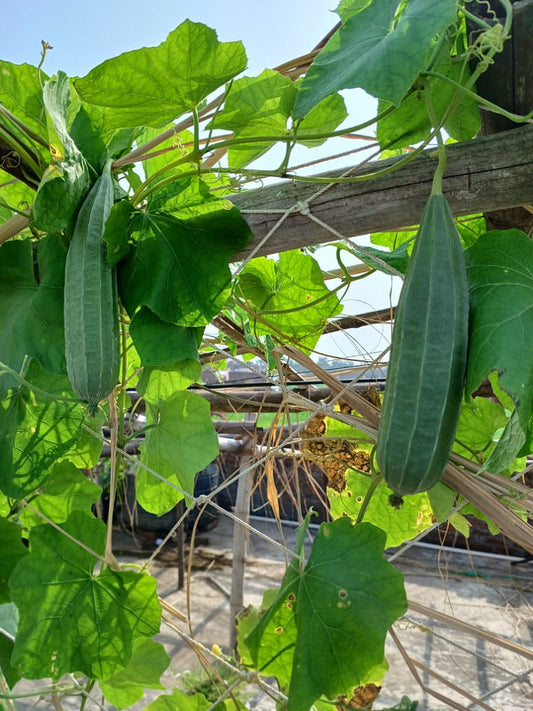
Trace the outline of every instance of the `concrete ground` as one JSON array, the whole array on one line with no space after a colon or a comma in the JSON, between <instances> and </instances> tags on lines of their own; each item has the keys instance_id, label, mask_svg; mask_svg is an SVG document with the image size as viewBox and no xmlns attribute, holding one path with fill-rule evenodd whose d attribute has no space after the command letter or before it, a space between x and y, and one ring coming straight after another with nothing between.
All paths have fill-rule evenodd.
<instances>
[{"instance_id":1,"label":"concrete ground","mask_svg":"<svg viewBox=\"0 0 533 711\"><path fill-rule=\"evenodd\" d=\"M527 711L533 708L533 563L513 561L428 547L415 546L394 561L405 576L408 599L414 603L407 615L394 626L394 638L388 636L386 654L390 667L383 683L383 688L374 705L374 711L393 707L404 695L419 702L418 711L438 711L449 708L502 711ZM170 606L186 617L190 599L190 623L194 640L211 650L213 643L228 652L230 620L229 598L232 582L232 522L224 517L213 531L197 536L191 574L184 589L178 592L175 552L169 551L152 563L151 571L158 581L159 596ZM259 605L264 589L278 586L284 573L285 557L282 549L252 533L249 542L244 582L244 605ZM169 690L189 671L198 672L199 661L189 642L182 637L192 634L188 624L168 612L159 637L173 661L161 680ZM287 525L279 532L272 522L255 519L251 522L254 528L291 549L294 543L295 528ZM275 710L275 703L264 691L253 685L248 687L246 697L249 708L266 711ZM41 701L32 700L16 704L19 710L53 708L49 698ZM127 560L132 563L131 541L118 535L117 546ZM142 701L131 708L137 711L143 709L163 691L147 691ZM80 699L61 700L64 711L79 708ZM88 701L86 711L101 708L111 711L114 707ZM428 616L420 605L435 611ZM27 689L27 684L20 683L16 691ZM92 697L97 700L102 698L93 689ZM147 555L135 555L139 563Z\"/></svg>"}]
</instances>

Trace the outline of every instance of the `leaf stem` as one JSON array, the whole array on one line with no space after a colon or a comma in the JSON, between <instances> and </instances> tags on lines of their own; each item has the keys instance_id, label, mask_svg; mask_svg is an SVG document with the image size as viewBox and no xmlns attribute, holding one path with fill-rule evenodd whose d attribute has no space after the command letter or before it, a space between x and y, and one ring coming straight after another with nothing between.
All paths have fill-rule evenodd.
<instances>
[{"instance_id":1,"label":"leaf stem","mask_svg":"<svg viewBox=\"0 0 533 711\"><path fill-rule=\"evenodd\" d=\"M371 479L369 488L365 495L364 499L361 505L356 521L356 525L360 524L363 520L366 513L371 500L378 486L383 478L381 474L374 472Z\"/></svg>"}]
</instances>

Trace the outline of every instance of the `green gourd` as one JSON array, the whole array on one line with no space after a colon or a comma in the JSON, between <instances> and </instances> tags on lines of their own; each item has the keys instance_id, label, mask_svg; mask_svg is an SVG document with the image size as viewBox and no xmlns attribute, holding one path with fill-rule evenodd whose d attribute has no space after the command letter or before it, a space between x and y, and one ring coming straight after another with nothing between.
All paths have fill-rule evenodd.
<instances>
[{"instance_id":1,"label":"green gourd","mask_svg":"<svg viewBox=\"0 0 533 711\"><path fill-rule=\"evenodd\" d=\"M102 239L106 222L112 208L114 197L114 188L109 161L102 174L94 184L83 203L77 217L66 261L64 299L65 345L67 372L71 385L78 396L89 405L90 412L94 414L99 403L112 392L118 380L120 361L120 347L116 271L107 261L105 244Z\"/></svg>"},{"instance_id":2,"label":"green gourd","mask_svg":"<svg viewBox=\"0 0 533 711\"><path fill-rule=\"evenodd\" d=\"M462 246L448 203L441 193L431 195L425 208L397 308L381 419L376 448L377 463L389 487L400 496L426 491L440 481L452 447L461 406L468 347L468 289Z\"/></svg>"}]
</instances>

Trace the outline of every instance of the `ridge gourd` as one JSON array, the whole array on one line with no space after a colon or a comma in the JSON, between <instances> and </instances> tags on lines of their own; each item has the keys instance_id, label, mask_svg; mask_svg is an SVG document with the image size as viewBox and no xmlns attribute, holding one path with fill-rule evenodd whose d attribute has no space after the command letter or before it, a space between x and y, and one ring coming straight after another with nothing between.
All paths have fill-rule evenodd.
<instances>
[{"instance_id":1,"label":"ridge gourd","mask_svg":"<svg viewBox=\"0 0 533 711\"><path fill-rule=\"evenodd\" d=\"M426 491L440 480L452 447L460 411L467 357L468 333L468 287L462 247L457 229L447 201L441 193L431 194L424 211L398 305L393 333L381 421L377 440L376 457L379 468L390 488L399 496Z\"/></svg>"},{"instance_id":2,"label":"ridge gourd","mask_svg":"<svg viewBox=\"0 0 533 711\"><path fill-rule=\"evenodd\" d=\"M67 255L65 271L64 308L65 334L65 351L68 378L76 394L89 405L89 411L94 414L99 403L112 392L118 380L120 361L120 347L116 271L107 260L105 245L102 239L106 222L112 208L114 197L114 188L109 161L102 174L94 184L82 205L77 217L72 238Z\"/></svg>"}]
</instances>

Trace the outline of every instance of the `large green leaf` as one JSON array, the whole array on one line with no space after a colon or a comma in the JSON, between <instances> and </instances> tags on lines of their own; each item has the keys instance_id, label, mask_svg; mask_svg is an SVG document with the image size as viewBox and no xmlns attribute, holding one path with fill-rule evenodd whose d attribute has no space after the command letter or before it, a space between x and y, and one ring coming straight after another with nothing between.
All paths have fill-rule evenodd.
<instances>
[{"instance_id":1,"label":"large green leaf","mask_svg":"<svg viewBox=\"0 0 533 711\"><path fill-rule=\"evenodd\" d=\"M162 126L187 111L191 111L207 96L243 70L246 65L246 56L241 42L219 42L215 31L201 24L187 20L170 33L165 41L157 46L130 51L104 62L93 69L85 77L75 80L75 87L82 100L107 110L106 115L108 128L116 128L141 125L155 127Z\"/></svg>"},{"instance_id":2,"label":"large green leaf","mask_svg":"<svg viewBox=\"0 0 533 711\"><path fill-rule=\"evenodd\" d=\"M23 545L21 536L22 530L20 526L3 518L0 518L0 549L2 553L0 557L0 606L10 601L10 597L8 587L8 580L16 564L22 557L28 553L27 548Z\"/></svg>"},{"instance_id":3,"label":"large green leaf","mask_svg":"<svg viewBox=\"0 0 533 711\"><path fill-rule=\"evenodd\" d=\"M119 709L129 708L142 698L145 688L156 689L162 689L166 688L160 683L160 677L170 663L170 659L162 645L150 639L139 639L134 643L132 655L127 665L108 679L99 682L100 689L108 701Z\"/></svg>"},{"instance_id":4,"label":"large green leaf","mask_svg":"<svg viewBox=\"0 0 533 711\"><path fill-rule=\"evenodd\" d=\"M71 101L71 93L69 79L62 71L57 76L46 83L43 90L43 97L48 119L50 148L53 160L48 167L43 176L36 195L33 207L33 223L38 229L48 232L57 232L65 228L69 229L73 226L78 207L89 186L89 175L86 161L67 130L67 118Z\"/></svg>"},{"instance_id":5,"label":"large green leaf","mask_svg":"<svg viewBox=\"0 0 533 711\"><path fill-rule=\"evenodd\" d=\"M518 230L492 231L483 235L465 253L470 294L470 336L469 355L466 380L466 390L468 394L474 392L488 374L494 371L498 373L499 385L513 400L515 411L497 446L484 466L491 471L499 471L509 465L524 444L533 407L533 244L526 234Z\"/></svg>"},{"instance_id":6,"label":"large green leaf","mask_svg":"<svg viewBox=\"0 0 533 711\"><path fill-rule=\"evenodd\" d=\"M365 513L364 520L384 530L386 534L386 548L399 546L404 542L414 538L433 524L433 513L426 493L405 497L403 505L397 509L389 504L389 498L393 492L382 480L375 490ZM340 493L328 488L328 495L330 503L332 517L336 519L348 515L351 519L356 520L370 485L370 478L350 469L346 476L346 489Z\"/></svg>"},{"instance_id":7,"label":"large green leaf","mask_svg":"<svg viewBox=\"0 0 533 711\"><path fill-rule=\"evenodd\" d=\"M296 94L296 86L290 78L266 68L258 77L244 77L233 82L223 109L210 124L214 128L226 129L234 132L235 139L265 136L284 136L287 132L287 122L292 110ZM228 153L228 161L231 166L237 168L246 165L266 152L275 142L269 141L230 145Z\"/></svg>"},{"instance_id":8,"label":"large green leaf","mask_svg":"<svg viewBox=\"0 0 533 711\"><path fill-rule=\"evenodd\" d=\"M163 321L147 307L141 307L130 322L130 334L143 366L167 366L189 359L198 359L198 348L201 341L204 329L191 327L179 326Z\"/></svg>"},{"instance_id":9,"label":"large green leaf","mask_svg":"<svg viewBox=\"0 0 533 711\"><path fill-rule=\"evenodd\" d=\"M24 388L13 390L8 398L0 404L0 434L3 445L0 449L0 489L9 496L18 499L30 494L40 486L57 460L69 451L78 440L83 419L83 409L79 402L72 402L72 392L65 377L52 376L43 372L34 376L38 369L32 368L28 376L36 389L33 393Z\"/></svg>"},{"instance_id":10,"label":"large green leaf","mask_svg":"<svg viewBox=\"0 0 533 711\"><path fill-rule=\"evenodd\" d=\"M31 240L11 241L0 247L0 361L18 371L26 358L36 358L45 369L55 373L65 373L63 306L64 265L67 251L57 236L52 235L40 239L37 250L37 269L35 268ZM16 383L8 376L0 376L0 393Z\"/></svg>"},{"instance_id":11,"label":"large green leaf","mask_svg":"<svg viewBox=\"0 0 533 711\"><path fill-rule=\"evenodd\" d=\"M20 513L21 522L27 527L43 524L43 518L36 513L32 509L42 514L55 523L61 523L68 519L72 511L79 510L91 514L91 505L98 501L102 492L100 487L91 481L69 461L63 461L55 464L36 497L30 503L32 508L26 508Z\"/></svg>"},{"instance_id":12,"label":"large green leaf","mask_svg":"<svg viewBox=\"0 0 533 711\"><path fill-rule=\"evenodd\" d=\"M316 344L328 319L338 314L342 309L336 294L329 291L325 285L321 269L313 257L296 250L281 253L278 262L264 257L256 258L248 263L242 271L239 278L239 285L243 295L259 317L253 320L252 327L257 335L268 333L278 336L282 333L284 338L307 350L311 350Z\"/></svg>"},{"instance_id":13,"label":"large green leaf","mask_svg":"<svg viewBox=\"0 0 533 711\"><path fill-rule=\"evenodd\" d=\"M19 118L31 129L44 138L47 136L46 123L43 107L42 84L47 78L46 74L33 65L27 64L14 64L0 59L0 103Z\"/></svg>"},{"instance_id":14,"label":"large green leaf","mask_svg":"<svg viewBox=\"0 0 533 711\"><path fill-rule=\"evenodd\" d=\"M257 662L263 634L281 606L290 602L296 618L296 638L288 704L289 711L308 711L313 702L323 696L333 700L340 695L351 697L354 688L371 681L379 681L385 672L384 646L386 633L395 620L407 610L402 575L382 558L386 533L367 522L354 527L348 518L341 518L329 524L322 524L313 544L309 560L302 572L294 564L289 568L273 607L260 621L258 626L259 634L254 631L246 640L253 658Z\"/></svg>"},{"instance_id":15,"label":"large green leaf","mask_svg":"<svg viewBox=\"0 0 533 711\"><path fill-rule=\"evenodd\" d=\"M168 366L155 367L147 366L143 367L138 383L137 388L139 395L152 405L159 406L179 391L184 390L200 378L201 370L201 363L196 359L187 359Z\"/></svg>"},{"instance_id":16,"label":"large green leaf","mask_svg":"<svg viewBox=\"0 0 533 711\"><path fill-rule=\"evenodd\" d=\"M169 481L173 486L166 484L147 470L140 467L137 474L137 499L145 509L158 515L168 512L184 496L175 486L193 495L195 475L215 459L218 453L218 439L211 420L209 403L196 394L189 392L179 392L157 407L150 405L147 409L147 424L154 426L146 433L146 438L141 447L141 463Z\"/></svg>"},{"instance_id":17,"label":"large green leaf","mask_svg":"<svg viewBox=\"0 0 533 711\"><path fill-rule=\"evenodd\" d=\"M244 247L249 238L249 228L236 209L224 209L225 202L221 201L220 208L194 220L183 221L163 212L155 212L139 216L132 221L133 236L138 240L123 263L119 266L119 290L123 303L131 317L140 305L145 305L163 321L184 326L205 326L220 311L229 296L231 276L229 265L230 257Z\"/></svg>"},{"instance_id":18,"label":"large green leaf","mask_svg":"<svg viewBox=\"0 0 533 711\"><path fill-rule=\"evenodd\" d=\"M375 0L359 12L350 16L332 37L314 61L303 81L296 100L294 115L300 119L325 97L342 89L360 87L373 96L398 104L405 95L424 66L429 48L435 36L456 20L457 12L457 0L412 0L405 4L399 0ZM399 8L404 6L400 16L396 18Z\"/></svg>"},{"instance_id":19,"label":"large green leaf","mask_svg":"<svg viewBox=\"0 0 533 711\"><path fill-rule=\"evenodd\" d=\"M97 558L75 542L80 542L99 555L104 553L106 529L104 522L75 510L62 527L75 541L49 525L37 526L30 532L30 554L18 563L10 579L11 594L21 613L13 660L27 678L59 677L68 672L81 672L94 679L107 679L126 665L131 657L136 639L151 637L159 631L160 609L156 592L156 580L149 576L128 571L115 571L108 567L96 574Z\"/></svg>"}]
</instances>

